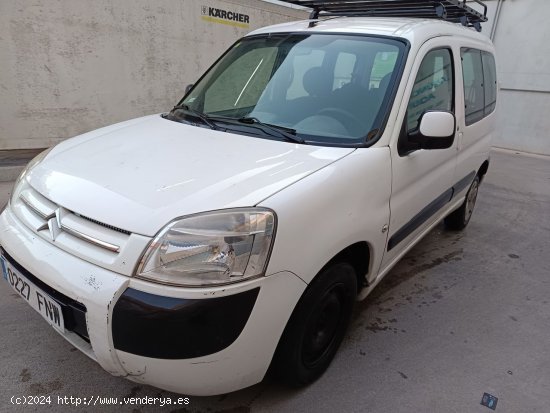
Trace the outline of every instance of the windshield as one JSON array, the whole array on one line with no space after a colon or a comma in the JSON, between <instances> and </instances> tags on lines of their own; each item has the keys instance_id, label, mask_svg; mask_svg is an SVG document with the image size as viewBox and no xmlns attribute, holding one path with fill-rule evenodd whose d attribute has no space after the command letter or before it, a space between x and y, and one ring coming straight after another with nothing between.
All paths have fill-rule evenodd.
<instances>
[{"instance_id":1,"label":"windshield","mask_svg":"<svg viewBox=\"0 0 550 413\"><path fill-rule=\"evenodd\" d=\"M290 129L304 141L338 144L352 144L362 142L375 136L382 125L389 107L389 87L397 78L405 44L397 40L367 36L319 34L285 34L283 35L257 36L243 39L234 45L193 88L180 104L216 119L216 116L236 119L251 118L263 123Z\"/></svg>"}]
</instances>

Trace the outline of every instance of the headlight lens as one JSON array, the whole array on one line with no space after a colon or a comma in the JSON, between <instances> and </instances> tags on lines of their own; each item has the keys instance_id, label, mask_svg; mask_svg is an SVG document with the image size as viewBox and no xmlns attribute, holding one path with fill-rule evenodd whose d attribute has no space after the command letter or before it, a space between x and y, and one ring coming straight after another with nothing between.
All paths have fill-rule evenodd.
<instances>
[{"instance_id":1,"label":"headlight lens","mask_svg":"<svg viewBox=\"0 0 550 413\"><path fill-rule=\"evenodd\" d=\"M261 208L245 208L205 213L191 216L172 222L157 235L145 253L136 274L137 277L170 285L191 286L219 285L232 283L258 276L264 273L275 232L275 216L272 211Z\"/></svg>"},{"instance_id":2,"label":"headlight lens","mask_svg":"<svg viewBox=\"0 0 550 413\"><path fill-rule=\"evenodd\" d=\"M27 164L18 177L15 182L10 199L10 202L13 204L16 199L18 198L23 187L23 183L29 172L38 164L44 159L53 148L53 147L47 149L40 153L36 156Z\"/></svg>"}]
</instances>

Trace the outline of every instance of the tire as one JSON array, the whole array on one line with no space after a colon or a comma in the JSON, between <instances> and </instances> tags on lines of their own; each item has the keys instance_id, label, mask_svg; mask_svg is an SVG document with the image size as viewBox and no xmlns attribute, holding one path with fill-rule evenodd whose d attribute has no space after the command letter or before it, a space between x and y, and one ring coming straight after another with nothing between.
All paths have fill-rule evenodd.
<instances>
[{"instance_id":1,"label":"tire","mask_svg":"<svg viewBox=\"0 0 550 413\"><path fill-rule=\"evenodd\" d=\"M466 195L464 202L460 207L445 218L444 222L447 229L457 231L463 230L468 224L471 218L476 201L480 182L479 176L476 176L471 185Z\"/></svg>"},{"instance_id":2,"label":"tire","mask_svg":"<svg viewBox=\"0 0 550 413\"><path fill-rule=\"evenodd\" d=\"M323 270L314 280L306 290L296 307L284 331L274 356L272 367L272 372L279 381L292 387L300 387L311 383L320 377L328 367L334 356L345 334L350 321L357 294L357 280L354 268L346 263L336 263Z\"/></svg>"}]
</instances>

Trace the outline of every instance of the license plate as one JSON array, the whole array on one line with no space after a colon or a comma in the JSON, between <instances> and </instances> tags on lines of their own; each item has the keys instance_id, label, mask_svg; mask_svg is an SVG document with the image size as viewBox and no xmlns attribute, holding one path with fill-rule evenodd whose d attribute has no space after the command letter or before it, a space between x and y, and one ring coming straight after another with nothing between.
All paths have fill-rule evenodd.
<instances>
[{"instance_id":1,"label":"license plate","mask_svg":"<svg viewBox=\"0 0 550 413\"><path fill-rule=\"evenodd\" d=\"M13 289L39 313L40 313L47 322L60 332L64 332L64 321L61 306L55 300L25 277L12 265L4 257L0 255L0 263L2 267L3 277Z\"/></svg>"}]
</instances>

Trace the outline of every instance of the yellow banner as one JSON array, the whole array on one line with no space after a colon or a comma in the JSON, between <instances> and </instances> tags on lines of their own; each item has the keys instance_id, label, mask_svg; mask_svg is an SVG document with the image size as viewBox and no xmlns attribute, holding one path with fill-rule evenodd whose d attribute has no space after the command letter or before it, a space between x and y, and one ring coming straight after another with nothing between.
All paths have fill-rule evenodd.
<instances>
[{"instance_id":1,"label":"yellow banner","mask_svg":"<svg viewBox=\"0 0 550 413\"><path fill-rule=\"evenodd\" d=\"M249 24L232 21L225 20L208 16L201 16L202 20L209 22L222 24L235 27L244 28L249 28Z\"/></svg>"}]
</instances>

